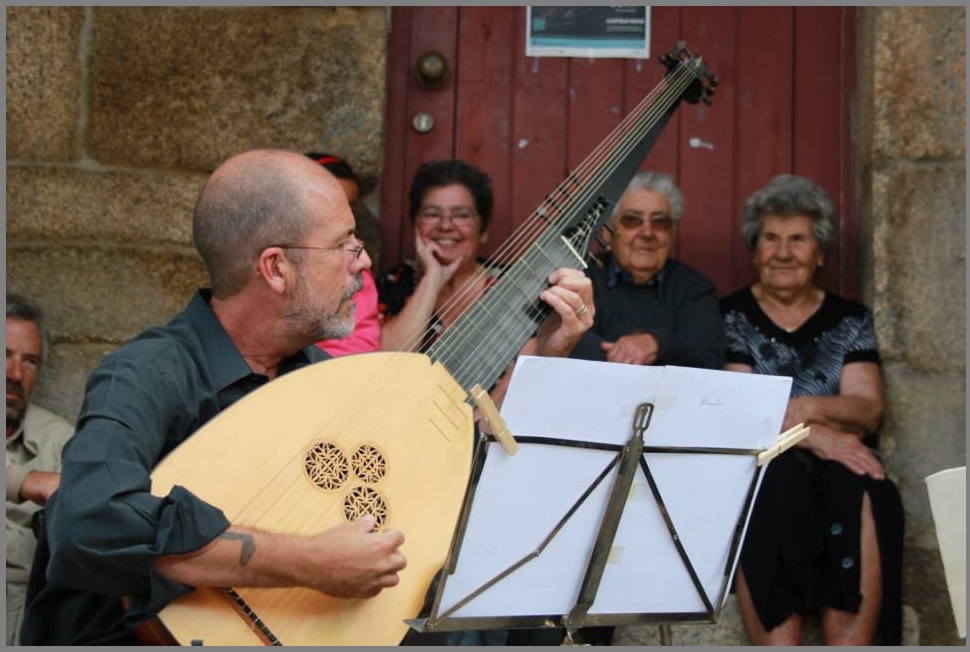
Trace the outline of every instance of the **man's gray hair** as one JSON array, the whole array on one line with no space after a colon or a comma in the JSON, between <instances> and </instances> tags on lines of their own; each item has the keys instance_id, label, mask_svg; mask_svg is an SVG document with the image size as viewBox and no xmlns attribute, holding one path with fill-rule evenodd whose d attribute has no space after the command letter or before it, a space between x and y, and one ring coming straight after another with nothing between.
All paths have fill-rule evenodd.
<instances>
[{"instance_id":1,"label":"man's gray hair","mask_svg":"<svg viewBox=\"0 0 970 652\"><path fill-rule=\"evenodd\" d=\"M681 191L674 181L672 176L664 173L649 171L642 171L633 176L626 189L645 189L658 193L666 199L672 220L676 224L682 219L684 208L684 199ZM619 201L614 208L614 217L616 217L616 210L619 205Z\"/></svg>"},{"instance_id":2,"label":"man's gray hair","mask_svg":"<svg viewBox=\"0 0 970 652\"><path fill-rule=\"evenodd\" d=\"M12 317L24 321L32 322L36 324L40 332L42 344L42 361L47 361L50 345L50 336L43 313L37 303L25 295L13 293L15 294L7 294L6 313L8 318Z\"/></svg>"},{"instance_id":3,"label":"man's gray hair","mask_svg":"<svg viewBox=\"0 0 970 652\"><path fill-rule=\"evenodd\" d=\"M811 228L822 252L827 254L831 247L834 239L833 204L827 192L821 187L805 177L789 174L782 174L774 177L762 188L752 194L748 199L745 206L745 213L741 228L743 238L749 249L754 250L763 224L764 218L769 215L784 217L805 216L811 219Z\"/></svg>"}]
</instances>

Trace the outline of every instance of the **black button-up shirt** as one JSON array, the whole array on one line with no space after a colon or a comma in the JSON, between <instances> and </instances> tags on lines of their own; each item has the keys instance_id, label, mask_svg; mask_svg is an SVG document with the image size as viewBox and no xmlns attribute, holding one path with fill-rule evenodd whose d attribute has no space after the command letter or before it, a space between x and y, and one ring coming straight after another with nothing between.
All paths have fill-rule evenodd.
<instances>
[{"instance_id":1,"label":"black button-up shirt","mask_svg":"<svg viewBox=\"0 0 970 652\"><path fill-rule=\"evenodd\" d=\"M603 361L607 358L601 346L604 341L615 342L620 336L650 332L658 341L658 357L654 364L714 369L724 369L725 337L715 286L703 274L671 258L655 277L645 284L637 285L630 275L621 270L612 256L605 255L603 268L591 266L586 272L592 282L595 307L594 325L584 335L571 354L572 358Z\"/></svg>"},{"instance_id":2,"label":"black button-up shirt","mask_svg":"<svg viewBox=\"0 0 970 652\"><path fill-rule=\"evenodd\" d=\"M30 582L21 644L82 644L134 642L133 634L126 627L119 597L132 597L128 623L156 613L170 601L192 589L171 581L152 567L155 558L198 550L230 526L222 511L176 485L165 498L151 495L151 470L165 455L238 399L269 382L268 376L253 373L209 306L210 292L201 289L184 310L163 327L152 327L104 358L89 378L74 437L64 449L61 485L46 507L46 526ZM330 356L312 345L282 362L281 375ZM42 562L49 557L45 579Z\"/></svg>"}]
</instances>

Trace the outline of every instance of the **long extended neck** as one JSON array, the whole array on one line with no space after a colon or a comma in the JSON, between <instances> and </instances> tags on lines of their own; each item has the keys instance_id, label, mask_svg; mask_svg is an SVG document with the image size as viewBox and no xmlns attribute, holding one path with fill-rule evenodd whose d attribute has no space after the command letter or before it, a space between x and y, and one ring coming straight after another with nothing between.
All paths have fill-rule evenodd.
<instances>
[{"instance_id":1,"label":"long extended neck","mask_svg":"<svg viewBox=\"0 0 970 652\"><path fill-rule=\"evenodd\" d=\"M698 67L683 65L661 81L660 85L631 112L578 168L563 180L497 254L499 258L514 261L491 288L449 328L428 351L428 355L445 366L462 387L469 391L476 383L488 388L497 380L548 313L549 307L537 297L547 287L550 274L559 267L584 268L589 245L609 212L648 153L681 100L687 87L697 79Z\"/></svg>"}]
</instances>

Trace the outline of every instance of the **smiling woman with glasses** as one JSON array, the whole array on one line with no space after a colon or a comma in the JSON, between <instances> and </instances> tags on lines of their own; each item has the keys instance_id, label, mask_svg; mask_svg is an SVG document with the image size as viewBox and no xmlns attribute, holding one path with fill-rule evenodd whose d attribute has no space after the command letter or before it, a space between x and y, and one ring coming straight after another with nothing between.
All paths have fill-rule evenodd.
<instances>
[{"instance_id":1,"label":"smiling woman with glasses","mask_svg":"<svg viewBox=\"0 0 970 652\"><path fill-rule=\"evenodd\" d=\"M414 228L416 258L401 263L378 278L381 314L383 319L382 346L385 350L426 351L473 305L496 284L500 270L480 255L492 214L492 191L490 178L479 169L461 160L441 160L424 163L417 171L410 187L410 215ZM550 330L540 328L517 353L552 356L565 356L592 321L590 283L578 269L558 270L549 292L564 301L549 301L545 294L540 298L555 309L553 329L557 335L547 335ZM402 645L479 644L506 640L507 631L427 633L410 630ZM489 397L499 406L510 381L514 356L504 372L488 389ZM508 358L500 355L498 364L503 366ZM567 291L568 300L557 291Z\"/></svg>"},{"instance_id":2,"label":"smiling woman with glasses","mask_svg":"<svg viewBox=\"0 0 970 652\"><path fill-rule=\"evenodd\" d=\"M416 172L409 191L409 212L414 228L416 258L402 262L379 277L378 284L382 323L382 347L386 350L426 350L443 330L452 323L491 286L495 279L491 266L478 252L487 239L487 231L492 212L492 188L489 176L469 163L459 160L440 160L423 163Z\"/></svg>"}]
</instances>

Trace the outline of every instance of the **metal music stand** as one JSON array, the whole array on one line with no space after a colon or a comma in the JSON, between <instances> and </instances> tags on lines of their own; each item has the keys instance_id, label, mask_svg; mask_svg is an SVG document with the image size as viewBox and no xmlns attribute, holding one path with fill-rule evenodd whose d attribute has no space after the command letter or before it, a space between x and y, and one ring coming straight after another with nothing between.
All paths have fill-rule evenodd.
<instances>
[{"instance_id":1,"label":"metal music stand","mask_svg":"<svg viewBox=\"0 0 970 652\"><path fill-rule=\"evenodd\" d=\"M504 448L495 438L483 437L478 442L473 472L453 542L428 615L407 622L421 633L480 629L564 627L568 634L587 626L683 622L716 622L728 594L751 508L767 462L807 434L800 426L779 437L792 378L670 367L649 367L523 356L519 359L501 414L514 436L517 449Z\"/></svg>"}]
</instances>

